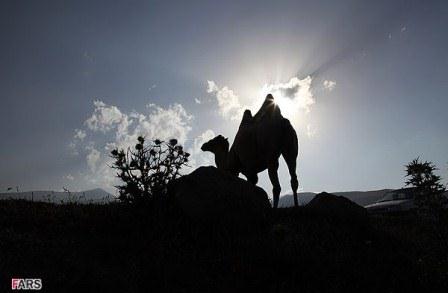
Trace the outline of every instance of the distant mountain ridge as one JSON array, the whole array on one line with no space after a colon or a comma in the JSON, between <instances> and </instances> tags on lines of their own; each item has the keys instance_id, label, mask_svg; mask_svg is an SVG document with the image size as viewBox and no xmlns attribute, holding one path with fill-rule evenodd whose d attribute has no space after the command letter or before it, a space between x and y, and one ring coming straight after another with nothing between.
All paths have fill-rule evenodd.
<instances>
[{"instance_id":1,"label":"distant mountain ridge","mask_svg":"<svg viewBox=\"0 0 448 293\"><path fill-rule=\"evenodd\" d=\"M0 200L11 199L23 199L29 201L59 203L68 203L73 202L86 204L91 203L99 204L112 202L117 200L117 197L100 188L93 189L79 192L49 191L38 191L12 192L0 193ZM332 192L332 194L345 197L361 206L365 206L374 203L383 197L388 192L395 189L379 189L381 190L363 191ZM317 193L311 192L298 193L299 205L305 205L313 199ZM290 207L294 205L292 193L280 197L279 202L279 207ZM446 196L448 196L448 192L445 192Z\"/></svg>"},{"instance_id":2,"label":"distant mountain ridge","mask_svg":"<svg viewBox=\"0 0 448 293\"><path fill-rule=\"evenodd\" d=\"M22 199L30 201L43 202L58 203L56 204L65 203L84 203L82 204L94 203L98 204L103 203L108 203L116 200L115 196L100 188L93 189L79 192L53 191L36 191L16 192L0 193L0 200L11 199Z\"/></svg>"},{"instance_id":3,"label":"distant mountain ridge","mask_svg":"<svg viewBox=\"0 0 448 293\"><path fill-rule=\"evenodd\" d=\"M382 190L364 191L359 191L337 192L332 192L332 194L345 197L352 201L361 206L365 206L373 203L380 199L388 192L394 189L380 189ZM309 192L298 193L299 203L300 205L304 205L311 201L317 193ZM292 194L288 194L280 197L279 203L279 207L288 207L293 206L293 198Z\"/></svg>"}]
</instances>

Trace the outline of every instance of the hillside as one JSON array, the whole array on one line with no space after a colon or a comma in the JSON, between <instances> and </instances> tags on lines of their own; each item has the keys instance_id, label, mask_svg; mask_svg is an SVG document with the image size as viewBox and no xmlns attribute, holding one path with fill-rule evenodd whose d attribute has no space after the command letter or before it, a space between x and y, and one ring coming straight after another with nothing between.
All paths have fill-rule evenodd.
<instances>
[{"instance_id":1,"label":"hillside","mask_svg":"<svg viewBox=\"0 0 448 293\"><path fill-rule=\"evenodd\" d=\"M0 200L9 199L22 199L30 201L55 203L59 204L72 202L81 203L108 203L116 200L116 198L111 194L102 189L98 188L79 192L66 192L44 191L11 192L7 193L0 193ZM370 204L383 197L386 192L390 191L390 189L382 189L384 190L366 191L360 191L338 192L334 193L334 194L346 197L359 205L364 206ZM315 197L316 193L308 192L299 193L299 201L300 205L305 205ZM293 199L292 194L281 196L279 203L279 207L289 207L293 206Z\"/></svg>"},{"instance_id":2,"label":"hillside","mask_svg":"<svg viewBox=\"0 0 448 293\"><path fill-rule=\"evenodd\" d=\"M430 229L412 215L371 217L354 219L344 213L335 214L316 208L301 207L272 210L266 221L252 224L241 222L234 226L216 222L204 222L191 220L175 209L161 211L150 207L134 208L119 203L100 205L72 205L10 200L2 200L0 206L0 292L7 292L11 276L42 278L45 292L179 292L333 292L337 291L380 292L440 291L448 286L446 249Z\"/></svg>"},{"instance_id":3,"label":"hillside","mask_svg":"<svg viewBox=\"0 0 448 293\"><path fill-rule=\"evenodd\" d=\"M102 203L108 203L116 200L116 198L111 194L100 188L89 190L78 192L67 192L45 191L36 191L16 192L0 193L0 200L11 199L21 199L30 201L41 202L54 203L58 204L65 203L93 203L97 204Z\"/></svg>"},{"instance_id":4,"label":"hillside","mask_svg":"<svg viewBox=\"0 0 448 293\"><path fill-rule=\"evenodd\" d=\"M346 197L357 204L361 206L365 206L369 204L373 203L382 198L387 192L391 191L391 189L381 189L383 190L363 191L334 192L333 194ZM279 203L279 207L291 207L294 205L292 193L281 197ZM316 193L308 192L298 194L299 202L302 205L306 204L313 199Z\"/></svg>"}]
</instances>

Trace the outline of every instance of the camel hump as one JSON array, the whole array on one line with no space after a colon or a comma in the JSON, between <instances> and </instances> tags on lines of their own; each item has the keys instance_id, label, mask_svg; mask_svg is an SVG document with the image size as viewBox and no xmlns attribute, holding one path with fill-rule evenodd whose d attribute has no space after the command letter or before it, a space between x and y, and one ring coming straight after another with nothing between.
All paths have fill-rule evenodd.
<instances>
[{"instance_id":1,"label":"camel hump","mask_svg":"<svg viewBox=\"0 0 448 293\"><path fill-rule=\"evenodd\" d=\"M266 101L270 102L274 102L274 98L272 94L268 94L265 99L265 103Z\"/></svg>"},{"instance_id":2,"label":"camel hump","mask_svg":"<svg viewBox=\"0 0 448 293\"><path fill-rule=\"evenodd\" d=\"M244 127L252 125L253 121L253 117L251 111L247 109L244 112L242 120L240 124L239 129L244 128Z\"/></svg>"},{"instance_id":3,"label":"camel hump","mask_svg":"<svg viewBox=\"0 0 448 293\"><path fill-rule=\"evenodd\" d=\"M280 108L275 104L273 95L272 94L268 94L259 110L254 117L253 121L258 122L263 121L265 117L275 118L278 117L282 117L281 115Z\"/></svg>"},{"instance_id":4,"label":"camel hump","mask_svg":"<svg viewBox=\"0 0 448 293\"><path fill-rule=\"evenodd\" d=\"M252 114L250 110L246 109L244 112L243 116L242 123L247 124L247 123L251 123L253 118Z\"/></svg>"}]
</instances>

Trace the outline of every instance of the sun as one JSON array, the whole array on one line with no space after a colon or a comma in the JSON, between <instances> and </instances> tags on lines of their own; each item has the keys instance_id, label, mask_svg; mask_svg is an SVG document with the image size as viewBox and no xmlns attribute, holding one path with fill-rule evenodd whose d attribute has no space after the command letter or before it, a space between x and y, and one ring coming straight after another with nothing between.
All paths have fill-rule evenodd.
<instances>
[{"instance_id":1,"label":"sun","mask_svg":"<svg viewBox=\"0 0 448 293\"><path fill-rule=\"evenodd\" d=\"M292 99L285 97L281 95L274 96L274 98L275 104L279 106L282 113L286 118L291 119L295 116L295 113L297 113L298 109L297 103Z\"/></svg>"},{"instance_id":2,"label":"sun","mask_svg":"<svg viewBox=\"0 0 448 293\"><path fill-rule=\"evenodd\" d=\"M306 118L310 112L312 106L315 102L311 88L312 80L311 76L308 76L302 79L294 77L285 82L280 82L272 84L265 84L260 88L259 95L264 99L268 93L273 95L275 104L279 107L283 116L291 121L295 126L304 125Z\"/></svg>"},{"instance_id":3,"label":"sun","mask_svg":"<svg viewBox=\"0 0 448 293\"><path fill-rule=\"evenodd\" d=\"M293 120L297 115L298 109L299 111L299 106L296 99L292 99L288 97L283 96L281 92L277 90L269 90L268 88L264 87L260 90L260 94L263 98L264 99L268 93L273 94L275 104L279 107L283 116L288 119Z\"/></svg>"}]
</instances>

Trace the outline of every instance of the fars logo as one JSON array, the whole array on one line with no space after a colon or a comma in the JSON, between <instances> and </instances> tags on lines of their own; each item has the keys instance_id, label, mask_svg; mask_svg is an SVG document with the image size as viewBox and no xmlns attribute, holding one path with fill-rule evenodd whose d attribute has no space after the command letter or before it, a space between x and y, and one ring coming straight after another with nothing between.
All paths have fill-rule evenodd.
<instances>
[{"instance_id":1,"label":"fars logo","mask_svg":"<svg viewBox=\"0 0 448 293\"><path fill-rule=\"evenodd\" d=\"M11 289L14 290L41 290L42 288L42 281L41 279L21 278L12 278L11 281Z\"/></svg>"}]
</instances>

